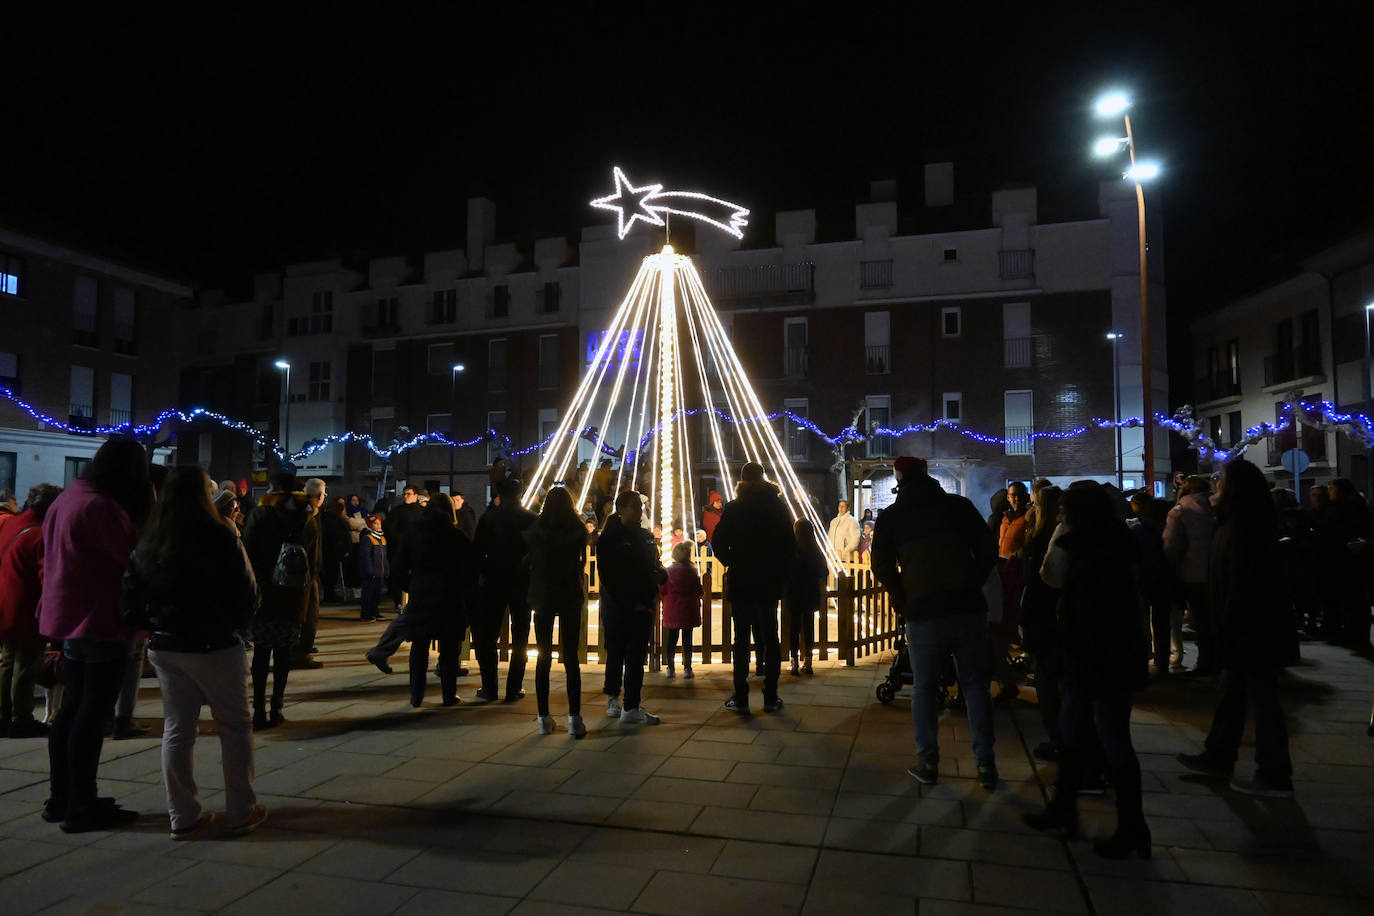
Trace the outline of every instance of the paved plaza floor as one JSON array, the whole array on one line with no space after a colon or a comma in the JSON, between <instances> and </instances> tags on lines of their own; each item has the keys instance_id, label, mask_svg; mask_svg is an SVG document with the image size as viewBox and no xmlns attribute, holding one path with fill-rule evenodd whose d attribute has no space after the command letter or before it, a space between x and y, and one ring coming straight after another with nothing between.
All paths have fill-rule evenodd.
<instances>
[{"instance_id":1,"label":"paved plaza floor","mask_svg":"<svg viewBox=\"0 0 1374 916\"><path fill-rule=\"evenodd\" d=\"M408 708L404 655L386 677L362 658L381 628L327 608L319 639L324 669L292 672L284 726L257 735L257 790L271 810L269 824L245 838L171 843L159 773L160 702L154 680L144 680L138 712L154 737L105 743L100 790L145 815L128 830L68 836L37 816L47 791L43 740L0 740L0 914L231 912L262 914L571 913L613 910L665 914L871 913L940 916L1057 912L1081 914L1374 914L1374 748L1365 733L1374 691L1374 665L1346 651L1312 643L1284 682L1298 792L1295 801L1261 800L1184 773L1173 755L1200 748L1217 687L1176 676L1150 686L1135 709L1133 732L1144 770L1145 808L1155 841L1151 861L1106 862L1095 857L1089 841L1112 828L1111 796L1083 800L1084 838L1061 843L1023 828L1019 815L1042 805L1055 768L1034 761L1028 751L1043 737L1033 702L998 705L997 750L1003 783L992 793L974 783L966 722L956 711L942 719L942 778L937 786L921 787L904 772L915 756L906 693L886 707L873 697L889 657L849 667L825 662L811 679L783 674L781 714L738 717L720 706L731 690L728 666L698 667L694 681L647 676L645 708L664 717L660 726L628 728L604 716L600 666L584 668L585 739L566 735L562 673L555 670L553 709L561 730L546 737L534 733L533 665L526 678L527 699L513 704L439 706L437 682L424 708ZM218 747L207 711L196 767L207 808L222 806ZM470 699L477 681L468 677L459 688Z\"/></svg>"}]
</instances>

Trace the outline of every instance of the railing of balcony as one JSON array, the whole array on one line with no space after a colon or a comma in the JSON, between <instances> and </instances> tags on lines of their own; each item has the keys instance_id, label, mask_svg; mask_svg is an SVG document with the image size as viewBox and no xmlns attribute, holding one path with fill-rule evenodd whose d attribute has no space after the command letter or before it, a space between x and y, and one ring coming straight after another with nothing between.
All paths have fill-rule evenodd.
<instances>
[{"instance_id":1,"label":"railing of balcony","mask_svg":"<svg viewBox=\"0 0 1374 916\"><path fill-rule=\"evenodd\" d=\"M790 264L746 266L721 268L706 273L704 281L711 298L717 302L749 300L777 303L809 303L815 300L815 264L811 262L799 262Z\"/></svg>"},{"instance_id":2,"label":"railing of balcony","mask_svg":"<svg viewBox=\"0 0 1374 916\"><path fill-rule=\"evenodd\" d=\"M1003 436L1006 441L1004 454L1009 455L1030 455L1033 451L1033 441L1030 437L1034 430L1032 426L1005 426Z\"/></svg>"},{"instance_id":3,"label":"railing of balcony","mask_svg":"<svg viewBox=\"0 0 1374 916\"><path fill-rule=\"evenodd\" d=\"M867 449L866 456L870 458L888 458L893 456L892 436L874 435L865 441Z\"/></svg>"},{"instance_id":4,"label":"railing of balcony","mask_svg":"<svg viewBox=\"0 0 1374 916\"><path fill-rule=\"evenodd\" d=\"M132 422L132 413L131 409L112 408L109 409L110 425L116 426Z\"/></svg>"},{"instance_id":5,"label":"railing of balcony","mask_svg":"<svg viewBox=\"0 0 1374 916\"><path fill-rule=\"evenodd\" d=\"M1018 249L1016 250L1003 250L999 252L999 275L1002 280L1034 279L1034 257L1035 253L1033 249Z\"/></svg>"},{"instance_id":6,"label":"railing of balcony","mask_svg":"<svg viewBox=\"0 0 1374 916\"><path fill-rule=\"evenodd\" d=\"M1239 380L1221 376L1209 376L1201 379L1197 382L1196 397L1199 402L1204 402L1234 396L1240 396L1242 392Z\"/></svg>"},{"instance_id":7,"label":"railing of balcony","mask_svg":"<svg viewBox=\"0 0 1374 916\"><path fill-rule=\"evenodd\" d=\"M805 378L809 376L809 348L800 346L785 347L784 358L784 377L791 379Z\"/></svg>"},{"instance_id":8,"label":"railing of balcony","mask_svg":"<svg viewBox=\"0 0 1374 916\"><path fill-rule=\"evenodd\" d=\"M1033 337L1024 337L1020 338L1004 338L1004 368L1029 368L1032 364Z\"/></svg>"},{"instance_id":9,"label":"railing of balcony","mask_svg":"<svg viewBox=\"0 0 1374 916\"><path fill-rule=\"evenodd\" d=\"M1320 342L1313 341L1302 345L1290 351L1282 351L1266 356L1264 360L1264 377L1266 386L1279 384L1299 378L1319 375L1323 373Z\"/></svg>"},{"instance_id":10,"label":"railing of balcony","mask_svg":"<svg viewBox=\"0 0 1374 916\"><path fill-rule=\"evenodd\" d=\"M883 289L890 288L893 284L893 262L891 259L860 261L860 289Z\"/></svg>"},{"instance_id":11,"label":"railing of balcony","mask_svg":"<svg viewBox=\"0 0 1374 916\"><path fill-rule=\"evenodd\" d=\"M865 372L869 375L876 375L887 374L891 371L890 352L890 345L865 346Z\"/></svg>"}]
</instances>

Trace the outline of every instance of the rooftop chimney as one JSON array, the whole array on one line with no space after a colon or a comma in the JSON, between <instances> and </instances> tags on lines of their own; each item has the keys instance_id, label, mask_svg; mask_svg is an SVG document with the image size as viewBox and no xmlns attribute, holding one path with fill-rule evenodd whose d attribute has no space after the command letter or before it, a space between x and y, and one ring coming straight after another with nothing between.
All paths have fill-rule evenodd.
<instances>
[{"instance_id":1,"label":"rooftop chimney","mask_svg":"<svg viewBox=\"0 0 1374 916\"><path fill-rule=\"evenodd\" d=\"M954 166L952 162L927 163L924 168L925 204L928 207L948 206L954 204Z\"/></svg>"},{"instance_id":2,"label":"rooftop chimney","mask_svg":"<svg viewBox=\"0 0 1374 916\"><path fill-rule=\"evenodd\" d=\"M466 250L469 270L480 273L484 268L484 255L486 246L493 241L495 233L495 207L492 201L482 196L468 199Z\"/></svg>"}]
</instances>

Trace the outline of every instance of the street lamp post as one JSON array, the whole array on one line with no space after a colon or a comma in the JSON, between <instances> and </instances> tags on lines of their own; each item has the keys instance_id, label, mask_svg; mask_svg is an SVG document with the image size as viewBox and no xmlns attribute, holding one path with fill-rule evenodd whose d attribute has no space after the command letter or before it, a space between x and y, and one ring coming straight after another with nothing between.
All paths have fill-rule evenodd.
<instances>
[{"instance_id":1,"label":"street lamp post","mask_svg":"<svg viewBox=\"0 0 1374 916\"><path fill-rule=\"evenodd\" d=\"M456 438L455 434L456 426L456 383L459 374L465 371L465 365L461 363L456 363L452 366L451 375L450 426L449 437L451 441L449 461L449 494L452 499L455 487L454 454L456 450L452 443Z\"/></svg>"},{"instance_id":2,"label":"street lamp post","mask_svg":"<svg viewBox=\"0 0 1374 916\"><path fill-rule=\"evenodd\" d=\"M1105 336L1112 342L1115 412L1114 418L1116 423L1117 481L1118 490L1124 489L1124 458L1122 429L1120 425L1121 417L1121 394L1119 352L1119 341L1124 335L1115 331L1111 331Z\"/></svg>"},{"instance_id":3,"label":"street lamp post","mask_svg":"<svg viewBox=\"0 0 1374 916\"><path fill-rule=\"evenodd\" d=\"M1374 417L1371 413L1371 334L1370 329L1371 311L1374 311L1374 303L1369 303L1364 310L1364 345L1362 386L1363 390L1365 423L1369 425ZM1366 500L1374 500L1374 446L1366 446Z\"/></svg>"},{"instance_id":4,"label":"street lamp post","mask_svg":"<svg viewBox=\"0 0 1374 916\"><path fill-rule=\"evenodd\" d=\"M1109 155L1124 146L1128 152L1130 167L1122 176L1134 183L1137 201L1141 326L1142 420L1144 437L1143 460L1146 486L1153 495L1155 473L1154 450L1154 422L1152 402L1151 341L1149 319L1145 219L1145 207L1142 182L1156 177L1159 172L1158 166L1151 163L1137 163L1132 126L1128 112L1130 100L1124 93L1114 92L1101 97L1096 105L1096 113L1102 117L1123 116L1126 135L1124 138L1106 138L1098 141L1094 148L1097 155Z\"/></svg>"},{"instance_id":5,"label":"street lamp post","mask_svg":"<svg viewBox=\"0 0 1374 916\"><path fill-rule=\"evenodd\" d=\"M282 447L287 456L291 454L289 448L290 414L291 405L290 376L291 364L286 359L279 359L274 363L275 367L285 373L284 397L285 401L285 407L283 424Z\"/></svg>"}]
</instances>

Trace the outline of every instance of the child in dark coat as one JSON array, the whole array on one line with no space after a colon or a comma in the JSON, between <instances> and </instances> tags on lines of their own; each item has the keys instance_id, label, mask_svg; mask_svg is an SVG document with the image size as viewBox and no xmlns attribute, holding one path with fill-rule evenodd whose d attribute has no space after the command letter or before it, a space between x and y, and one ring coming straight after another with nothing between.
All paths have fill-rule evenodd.
<instances>
[{"instance_id":1,"label":"child in dark coat","mask_svg":"<svg viewBox=\"0 0 1374 916\"><path fill-rule=\"evenodd\" d=\"M379 609L381 595L390 572L387 556L387 541L382 532L382 522L379 516L371 515L366 518L367 528L359 534L358 557L360 580L362 594L360 616L362 620L378 620L383 619Z\"/></svg>"},{"instance_id":2,"label":"child in dark coat","mask_svg":"<svg viewBox=\"0 0 1374 916\"><path fill-rule=\"evenodd\" d=\"M802 517L793 524L797 545L783 599L784 619L788 622L786 648L790 655L792 675L813 674L812 653L814 647L815 613L825 604L825 589L829 571L824 554L817 541L813 523ZM804 659L799 667L799 651Z\"/></svg>"},{"instance_id":3,"label":"child in dark coat","mask_svg":"<svg viewBox=\"0 0 1374 916\"><path fill-rule=\"evenodd\" d=\"M703 592L702 583L692 560L692 544L684 541L673 547L671 555L674 562L668 568L668 580L660 588L663 610L663 624L665 639L666 677L675 677L674 658L680 634L682 641L684 679L694 678L691 661L693 646L693 629L701 624L701 600Z\"/></svg>"}]
</instances>

